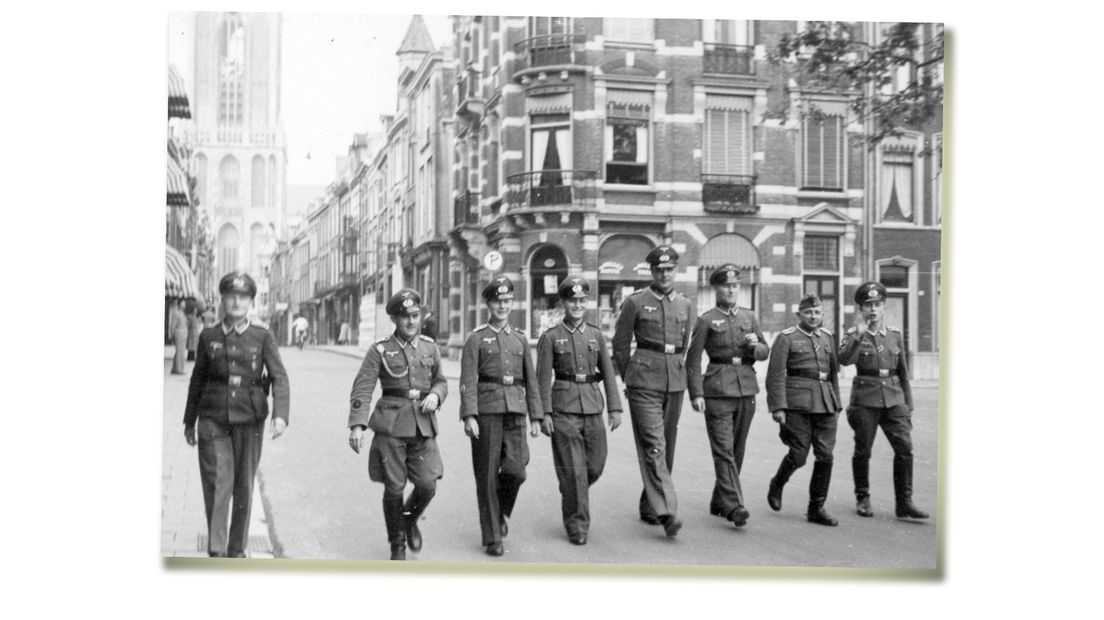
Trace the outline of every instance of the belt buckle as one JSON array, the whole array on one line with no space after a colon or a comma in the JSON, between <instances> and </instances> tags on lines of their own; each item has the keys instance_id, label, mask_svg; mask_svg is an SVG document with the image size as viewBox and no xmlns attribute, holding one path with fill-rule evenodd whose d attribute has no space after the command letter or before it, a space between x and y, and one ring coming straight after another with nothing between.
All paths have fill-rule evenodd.
<instances>
[{"instance_id":1,"label":"belt buckle","mask_svg":"<svg viewBox=\"0 0 1104 620\"><path fill-rule=\"evenodd\" d=\"M889 370L887 369L879 369L878 374L879 377L888 377L889 375Z\"/></svg>"},{"instance_id":2,"label":"belt buckle","mask_svg":"<svg viewBox=\"0 0 1104 620\"><path fill-rule=\"evenodd\" d=\"M579 383L584 383L587 379L587 375L584 373L576 373L575 376L575 381Z\"/></svg>"},{"instance_id":3,"label":"belt buckle","mask_svg":"<svg viewBox=\"0 0 1104 620\"><path fill-rule=\"evenodd\" d=\"M237 387L241 385L241 381L242 377L238 375L230 375L228 378L228 384L232 387Z\"/></svg>"},{"instance_id":4,"label":"belt buckle","mask_svg":"<svg viewBox=\"0 0 1104 620\"><path fill-rule=\"evenodd\" d=\"M738 357L733 357L732 360L732 364L738 366L743 364L743 362L742 358Z\"/></svg>"},{"instance_id":5,"label":"belt buckle","mask_svg":"<svg viewBox=\"0 0 1104 620\"><path fill-rule=\"evenodd\" d=\"M511 375L504 375L502 378L502 384L506 386L512 386L514 383L514 377Z\"/></svg>"},{"instance_id":6,"label":"belt buckle","mask_svg":"<svg viewBox=\"0 0 1104 620\"><path fill-rule=\"evenodd\" d=\"M416 389L408 389L408 398L412 400L418 400L421 398L421 394L420 390Z\"/></svg>"},{"instance_id":7,"label":"belt buckle","mask_svg":"<svg viewBox=\"0 0 1104 620\"><path fill-rule=\"evenodd\" d=\"M676 349L675 345L671 344L665 344L664 347L664 353L667 354L674 354Z\"/></svg>"},{"instance_id":8,"label":"belt buckle","mask_svg":"<svg viewBox=\"0 0 1104 620\"><path fill-rule=\"evenodd\" d=\"M828 373L824 372L820 372L819 375L819 380L822 381L827 381L828 379Z\"/></svg>"}]
</instances>

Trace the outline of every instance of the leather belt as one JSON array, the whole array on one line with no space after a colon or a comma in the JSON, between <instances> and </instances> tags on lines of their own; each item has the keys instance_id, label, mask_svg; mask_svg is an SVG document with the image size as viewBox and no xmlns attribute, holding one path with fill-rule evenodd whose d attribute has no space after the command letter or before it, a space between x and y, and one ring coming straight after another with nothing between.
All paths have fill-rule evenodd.
<instances>
[{"instance_id":1,"label":"leather belt","mask_svg":"<svg viewBox=\"0 0 1104 620\"><path fill-rule=\"evenodd\" d=\"M515 385L517 378L511 375L506 375L499 377L482 374L478 374L478 381L484 383L494 383L509 386Z\"/></svg>"},{"instance_id":2,"label":"leather belt","mask_svg":"<svg viewBox=\"0 0 1104 620\"><path fill-rule=\"evenodd\" d=\"M754 363L750 361L746 361L740 357L719 357L709 356L709 363L713 364L732 365L751 365Z\"/></svg>"},{"instance_id":3,"label":"leather belt","mask_svg":"<svg viewBox=\"0 0 1104 620\"><path fill-rule=\"evenodd\" d=\"M792 376L801 377L813 380L822 381L828 381L828 372L821 372L805 370L787 369L787 375Z\"/></svg>"},{"instance_id":4,"label":"leather belt","mask_svg":"<svg viewBox=\"0 0 1104 620\"><path fill-rule=\"evenodd\" d=\"M684 352L684 347L670 344L664 344L641 340L637 340L637 348L667 354L680 354Z\"/></svg>"},{"instance_id":5,"label":"leather belt","mask_svg":"<svg viewBox=\"0 0 1104 620\"><path fill-rule=\"evenodd\" d=\"M228 375L227 380L228 387L239 387L243 384L253 386L263 386L264 384L263 380L259 379L246 378L239 375Z\"/></svg>"},{"instance_id":6,"label":"leather belt","mask_svg":"<svg viewBox=\"0 0 1104 620\"><path fill-rule=\"evenodd\" d=\"M576 383L595 383L603 380L603 376L601 373L590 374L578 373L575 374L556 372L555 377L556 380L568 381Z\"/></svg>"},{"instance_id":7,"label":"leather belt","mask_svg":"<svg viewBox=\"0 0 1104 620\"><path fill-rule=\"evenodd\" d=\"M858 376L871 377L879 377L883 378L888 377L898 377L897 369L878 369L876 370L859 370L857 373Z\"/></svg>"},{"instance_id":8,"label":"leather belt","mask_svg":"<svg viewBox=\"0 0 1104 620\"><path fill-rule=\"evenodd\" d=\"M394 397L413 400L420 400L428 393L421 390L415 389L391 388L384 388L382 391L382 395L388 397Z\"/></svg>"}]
</instances>

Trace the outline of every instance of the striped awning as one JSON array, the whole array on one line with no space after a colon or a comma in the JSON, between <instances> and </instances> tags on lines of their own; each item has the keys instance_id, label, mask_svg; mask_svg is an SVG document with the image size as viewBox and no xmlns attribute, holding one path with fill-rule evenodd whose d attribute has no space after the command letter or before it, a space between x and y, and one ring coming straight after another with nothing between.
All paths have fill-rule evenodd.
<instances>
[{"instance_id":1,"label":"striped awning","mask_svg":"<svg viewBox=\"0 0 1104 620\"><path fill-rule=\"evenodd\" d=\"M172 156L167 159L167 194L166 198L168 206L189 206L191 203L188 177L180 165Z\"/></svg>"},{"instance_id":2,"label":"striped awning","mask_svg":"<svg viewBox=\"0 0 1104 620\"><path fill-rule=\"evenodd\" d=\"M710 270L727 263L735 264L740 270L754 271L759 269L761 264L759 252L752 242L739 234L731 233L716 235L706 243L699 257L699 267L704 270Z\"/></svg>"},{"instance_id":3,"label":"striped awning","mask_svg":"<svg viewBox=\"0 0 1104 620\"><path fill-rule=\"evenodd\" d=\"M187 119L191 118L190 110L184 82L179 73L171 63L168 67L168 118L182 118Z\"/></svg>"},{"instance_id":4,"label":"striped awning","mask_svg":"<svg viewBox=\"0 0 1104 620\"><path fill-rule=\"evenodd\" d=\"M170 246L166 246L166 263L165 296L173 298L202 298L196 283L196 278L188 263L187 259L178 251Z\"/></svg>"}]
</instances>

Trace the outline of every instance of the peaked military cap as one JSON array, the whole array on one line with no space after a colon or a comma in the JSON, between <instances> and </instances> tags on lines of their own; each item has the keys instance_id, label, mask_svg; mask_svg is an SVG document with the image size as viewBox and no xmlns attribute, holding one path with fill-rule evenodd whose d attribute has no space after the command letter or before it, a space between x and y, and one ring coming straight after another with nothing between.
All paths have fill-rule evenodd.
<instances>
[{"instance_id":1,"label":"peaked military cap","mask_svg":"<svg viewBox=\"0 0 1104 620\"><path fill-rule=\"evenodd\" d=\"M514 283L507 277L503 276L499 276L492 279L488 285L482 290L482 296L485 301L504 300L514 299Z\"/></svg>"},{"instance_id":2,"label":"peaked military cap","mask_svg":"<svg viewBox=\"0 0 1104 620\"><path fill-rule=\"evenodd\" d=\"M799 311L812 307L822 306L822 302L818 295L814 293L807 293L802 296L798 307Z\"/></svg>"},{"instance_id":3,"label":"peaked military cap","mask_svg":"<svg viewBox=\"0 0 1104 620\"><path fill-rule=\"evenodd\" d=\"M404 288L393 295L386 304L386 311L388 315L394 316L408 315L419 310L422 302L420 295L412 289Z\"/></svg>"},{"instance_id":4,"label":"peaked military cap","mask_svg":"<svg viewBox=\"0 0 1104 620\"><path fill-rule=\"evenodd\" d=\"M679 260L679 255L677 251L668 244L658 246L649 252L645 260L653 268L676 268Z\"/></svg>"},{"instance_id":5,"label":"peaked military cap","mask_svg":"<svg viewBox=\"0 0 1104 620\"><path fill-rule=\"evenodd\" d=\"M709 280L709 285L716 286L730 284L739 284L739 271L734 264L728 263L715 269L711 274Z\"/></svg>"},{"instance_id":6,"label":"peaked military cap","mask_svg":"<svg viewBox=\"0 0 1104 620\"><path fill-rule=\"evenodd\" d=\"M559 286L558 291L559 297L563 299L585 299L588 297L590 288L589 283L584 279L572 276L564 279Z\"/></svg>"},{"instance_id":7,"label":"peaked military cap","mask_svg":"<svg viewBox=\"0 0 1104 620\"><path fill-rule=\"evenodd\" d=\"M225 295L229 293L243 293L254 299L258 290L255 282L246 272L236 271L227 274L220 280L218 288L220 295Z\"/></svg>"},{"instance_id":8,"label":"peaked military cap","mask_svg":"<svg viewBox=\"0 0 1104 620\"><path fill-rule=\"evenodd\" d=\"M871 281L861 284L856 291L854 298L856 304L861 305L869 301L885 301L887 293L885 286L878 282Z\"/></svg>"}]
</instances>

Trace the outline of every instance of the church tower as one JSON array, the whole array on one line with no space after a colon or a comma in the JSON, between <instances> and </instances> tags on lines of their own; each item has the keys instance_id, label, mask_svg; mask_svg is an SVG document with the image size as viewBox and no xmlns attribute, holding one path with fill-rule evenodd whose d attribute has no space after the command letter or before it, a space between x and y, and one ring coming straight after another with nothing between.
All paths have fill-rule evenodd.
<instances>
[{"instance_id":1,"label":"church tower","mask_svg":"<svg viewBox=\"0 0 1104 620\"><path fill-rule=\"evenodd\" d=\"M215 243L215 270L219 275L236 269L248 271L256 280L259 288L255 306L262 314L267 313L268 265L277 240L286 236L286 146L280 109L282 19L280 14L203 12L193 14L195 39L194 52L194 113L195 133L193 143L200 208L206 209Z\"/></svg>"}]
</instances>

